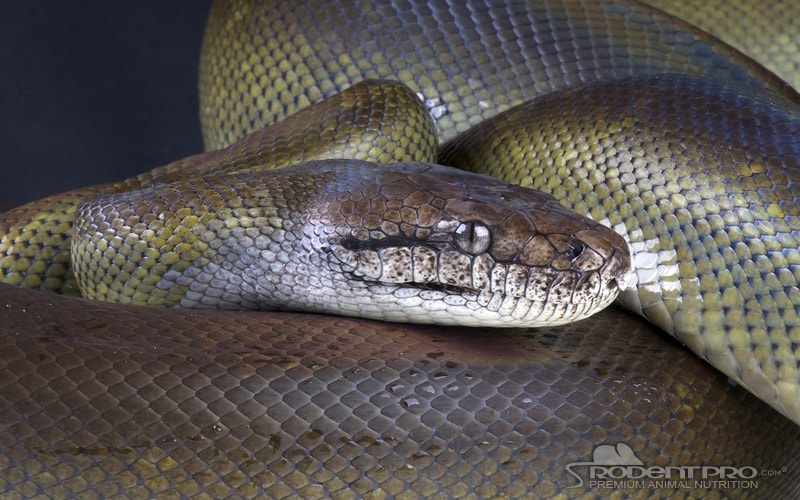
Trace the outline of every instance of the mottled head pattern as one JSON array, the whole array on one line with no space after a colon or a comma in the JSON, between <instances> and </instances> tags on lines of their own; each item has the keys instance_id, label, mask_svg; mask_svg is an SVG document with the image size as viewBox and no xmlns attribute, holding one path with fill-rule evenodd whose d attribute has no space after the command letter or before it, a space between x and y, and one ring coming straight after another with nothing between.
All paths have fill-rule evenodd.
<instances>
[{"instance_id":1,"label":"mottled head pattern","mask_svg":"<svg viewBox=\"0 0 800 500\"><path fill-rule=\"evenodd\" d=\"M414 163L379 165L365 162L332 160L313 162L265 174L245 174L203 178L93 200L79 207L72 251L79 283L85 296L107 300L200 308L305 310L398 321L508 326L564 323L581 319L609 305L631 269L625 240L611 230L566 210L548 195L483 176L434 165ZM104 259L89 258L102 251Z\"/></svg>"}]
</instances>

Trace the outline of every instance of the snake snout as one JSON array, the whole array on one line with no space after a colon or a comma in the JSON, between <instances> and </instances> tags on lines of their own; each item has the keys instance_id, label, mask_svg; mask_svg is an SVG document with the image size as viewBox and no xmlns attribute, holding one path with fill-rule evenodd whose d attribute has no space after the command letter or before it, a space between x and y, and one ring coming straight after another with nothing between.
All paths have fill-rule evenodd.
<instances>
[{"instance_id":1,"label":"snake snout","mask_svg":"<svg viewBox=\"0 0 800 500\"><path fill-rule=\"evenodd\" d=\"M463 221L453 238L456 246L464 255L458 257L468 264L448 274L467 277L467 281L439 276L450 284L471 286L473 293L486 297L487 306L513 310L509 315L530 325L565 323L582 319L602 310L616 298L631 269L630 254L625 240L613 230L565 208L547 194L514 185L476 184L469 188L469 197L449 200L444 206L445 215ZM438 268L449 269L457 259L447 258L448 265Z\"/></svg>"},{"instance_id":2,"label":"snake snout","mask_svg":"<svg viewBox=\"0 0 800 500\"><path fill-rule=\"evenodd\" d=\"M594 227L576 234L576 238L580 241L584 249L573 261L574 265L579 268L589 265L594 265L597 259L593 256L598 256L602 264L598 269L602 282L608 287L622 290L627 288L633 270L630 250L625 239L613 230L597 223L593 223Z\"/></svg>"}]
</instances>

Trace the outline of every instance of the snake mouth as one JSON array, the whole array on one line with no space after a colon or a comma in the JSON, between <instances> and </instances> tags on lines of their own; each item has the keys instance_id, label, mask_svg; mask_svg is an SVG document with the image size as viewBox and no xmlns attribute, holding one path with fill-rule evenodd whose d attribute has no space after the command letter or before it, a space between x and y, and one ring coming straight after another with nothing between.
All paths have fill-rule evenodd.
<instances>
[{"instance_id":1,"label":"snake mouth","mask_svg":"<svg viewBox=\"0 0 800 500\"><path fill-rule=\"evenodd\" d=\"M391 287L408 291L416 291L420 293L431 292L437 292L449 296L459 296L470 299L476 299L489 290L481 290L476 288L438 282L418 282L394 283L371 279L366 279L362 277L354 276L351 279L362 283L368 287Z\"/></svg>"},{"instance_id":2,"label":"snake mouth","mask_svg":"<svg viewBox=\"0 0 800 500\"><path fill-rule=\"evenodd\" d=\"M371 265L365 265L364 252L341 251L341 247L334 247L330 253L336 260L340 272L347 276L346 281L359 282L369 287L387 287L405 290L404 296L411 292L437 292L447 296L459 296L467 300L480 302L485 297L505 297L509 299L525 299L532 302L550 302L554 304L586 304L601 302L610 295L616 296L621 288L619 279L626 279L616 274L609 278L605 272L599 271L558 270L551 267L533 267L512 263L498 262L486 255L465 257L448 251L446 258L429 248L402 249L392 248L384 252L373 252ZM428 271L421 272L408 262L414 261L413 254L424 250L431 253L431 262L435 262ZM389 260L383 258L390 254L400 257L394 266L386 265ZM405 250L406 256L400 251Z\"/></svg>"},{"instance_id":3,"label":"snake mouth","mask_svg":"<svg viewBox=\"0 0 800 500\"><path fill-rule=\"evenodd\" d=\"M431 282L432 283L415 284L414 288L423 291L431 291L440 292L447 295L455 295L471 297L478 297L482 291L474 288L473 288L454 285L450 284Z\"/></svg>"},{"instance_id":4,"label":"snake mouth","mask_svg":"<svg viewBox=\"0 0 800 500\"><path fill-rule=\"evenodd\" d=\"M614 293L615 296L622 292L631 288L630 280L628 276L618 278L614 278L609 281L607 285L607 289Z\"/></svg>"},{"instance_id":5,"label":"snake mouth","mask_svg":"<svg viewBox=\"0 0 800 500\"><path fill-rule=\"evenodd\" d=\"M635 270L629 265L624 267L625 271L616 273L615 275L608 280L607 285L608 289L613 287L618 293L621 293L635 288Z\"/></svg>"}]
</instances>

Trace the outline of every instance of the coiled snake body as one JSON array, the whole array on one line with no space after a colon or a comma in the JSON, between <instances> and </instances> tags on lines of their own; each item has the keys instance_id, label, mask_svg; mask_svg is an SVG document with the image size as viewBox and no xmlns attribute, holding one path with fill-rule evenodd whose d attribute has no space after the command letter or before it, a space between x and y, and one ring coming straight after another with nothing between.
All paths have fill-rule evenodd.
<instances>
[{"instance_id":1,"label":"coiled snake body","mask_svg":"<svg viewBox=\"0 0 800 500\"><path fill-rule=\"evenodd\" d=\"M611 492L589 481L588 464L599 445L612 445L625 463L649 466L730 466L759 484L656 484L657 495L762 496L797 493L799 427L676 346L640 319L613 310L562 328L496 330L384 323L319 315L165 310L100 303L3 286L0 412L3 486L16 494L184 495L354 498L364 496L514 497L591 496ZM201 66L202 119L209 149L218 148L365 78L400 79L425 99L444 145L438 159L553 193L560 202L624 232L634 253L637 289L622 300L789 417L799 421L796 264L798 96L791 88L730 47L664 14L634 2L429 2L298 3L216 2L211 13ZM98 189L138 203L127 191L136 184L167 181L175 165L141 178L49 200L48 214L63 214ZM24 257L3 259L6 281L70 292L70 281L29 267ZM17 209L45 229L25 241L24 249L62 247L58 218L36 220L37 206ZM201 162L230 166L265 153L246 140ZM340 258L355 250L382 251L364 240L341 242ZM160 221L142 218L142 240L157 241ZM463 246L482 250L481 230L472 224ZM612 493L649 496L652 489L624 483ZM100 293L116 301L127 292L109 279ZM134 243L118 247L147 261L153 250ZM552 242L552 258L584 253ZM106 269L128 272L112 251ZM183 238L161 257L175 260ZM533 103L497 114L541 94ZM399 140L414 136L401 124ZM48 262L64 266L55 253ZM146 286L150 277L133 275Z\"/></svg>"}]
</instances>

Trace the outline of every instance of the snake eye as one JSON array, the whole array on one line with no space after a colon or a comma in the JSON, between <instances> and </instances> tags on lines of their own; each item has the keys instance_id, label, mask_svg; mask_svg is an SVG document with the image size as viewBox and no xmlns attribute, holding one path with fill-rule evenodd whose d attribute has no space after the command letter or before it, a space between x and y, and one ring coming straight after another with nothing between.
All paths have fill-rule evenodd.
<instances>
[{"instance_id":1,"label":"snake eye","mask_svg":"<svg viewBox=\"0 0 800 500\"><path fill-rule=\"evenodd\" d=\"M455 241L456 245L460 250L472 255L477 255L487 251L491 242L491 235L490 231L486 226L472 222L462 223L455 229Z\"/></svg>"}]
</instances>

